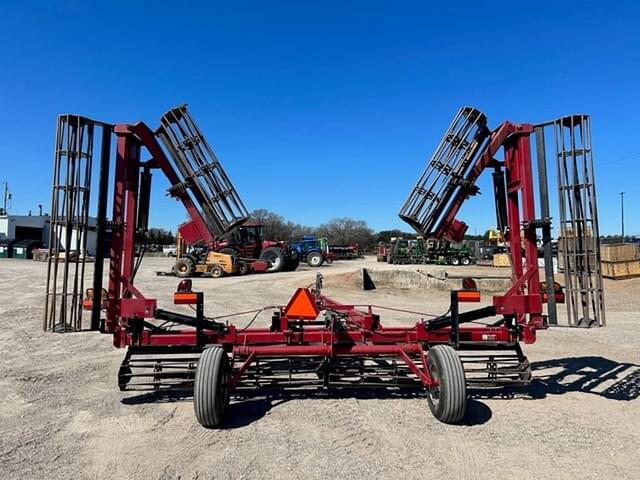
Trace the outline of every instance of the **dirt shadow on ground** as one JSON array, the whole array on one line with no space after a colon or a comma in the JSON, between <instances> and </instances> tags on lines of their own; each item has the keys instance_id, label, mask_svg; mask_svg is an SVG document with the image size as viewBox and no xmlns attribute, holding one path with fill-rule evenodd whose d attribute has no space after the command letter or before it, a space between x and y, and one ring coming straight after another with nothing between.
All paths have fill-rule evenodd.
<instances>
[{"instance_id":1,"label":"dirt shadow on ground","mask_svg":"<svg viewBox=\"0 0 640 480\"><path fill-rule=\"evenodd\" d=\"M424 399L425 414L429 414L427 399L427 393L422 387L410 388L374 388L370 389L344 388L339 390L307 389L290 390L274 387L261 387L252 390L242 389L235 394L225 416L227 420L218 428L225 429L232 429L242 427L259 420L270 412L274 408L291 400L326 399L354 399L362 401L386 399ZM184 390L165 389L142 393L121 399L123 404L130 405L183 401L192 399L192 391ZM470 398L467 402L466 416L458 423L463 426L472 426L484 424L492 418L492 411L486 404L476 399Z\"/></svg>"},{"instance_id":2,"label":"dirt shadow on ground","mask_svg":"<svg viewBox=\"0 0 640 480\"><path fill-rule=\"evenodd\" d=\"M578 392L596 395L615 401L631 401L637 399L640 395L640 365L629 363L619 362L599 356L584 356L549 360L532 363L533 380L529 386L516 388L507 387L495 389L470 389L471 398L515 398L542 399L549 395L559 395L572 392Z\"/></svg>"},{"instance_id":3,"label":"dirt shadow on ground","mask_svg":"<svg viewBox=\"0 0 640 480\"><path fill-rule=\"evenodd\" d=\"M227 419L220 428L225 429L231 429L241 427L258 420L268 414L271 409L291 400L300 400L324 398L331 399L356 399L360 401L387 399L424 399L425 414L430 415L427 402L427 394L422 388L384 389L365 389L349 388L338 390L291 390L272 388L268 387L241 393L229 407ZM492 410L484 403L474 399L468 399L465 417L460 421L458 425L469 426L480 425L490 420L492 416Z\"/></svg>"},{"instance_id":4,"label":"dirt shadow on ground","mask_svg":"<svg viewBox=\"0 0 640 480\"><path fill-rule=\"evenodd\" d=\"M190 400L193 398L193 392L192 388L165 388L151 391L137 392L130 396L121 399L121 403L125 405L137 405L153 403L170 403L179 401Z\"/></svg>"},{"instance_id":5,"label":"dirt shadow on ground","mask_svg":"<svg viewBox=\"0 0 640 480\"><path fill-rule=\"evenodd\" d=\"M569 392L580 392L594 394L608 399L620 401L629 401L634 400L640 396L640 365L629 363L622 363L599 356L585 356L583 357L573 357L537 362L532 363L532 367L536 381L533 386L543 394L561 394Z\"/></svg>"}]
</instances>

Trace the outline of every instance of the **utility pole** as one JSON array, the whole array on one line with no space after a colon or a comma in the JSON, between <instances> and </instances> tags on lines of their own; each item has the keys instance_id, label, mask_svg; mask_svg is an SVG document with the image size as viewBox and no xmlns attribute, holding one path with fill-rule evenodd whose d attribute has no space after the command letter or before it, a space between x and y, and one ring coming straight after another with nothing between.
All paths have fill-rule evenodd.
<instances>
[{"instance_id":1,"label":"utility pole","mask_svg":"<svg viewBox=\"0 0 640 480\"><path fill-rule=\"evenodd\" d=\"M3 190L3 204L2 213L3 215L7 215L7 204L9 199L10 201L11 195L8 189L8 182L4 181L6 182L3 182L4 187Z\"/></svg>"},{"instance_id":2,"label":"utility pole","mask_svg":"<svg viewBox=\"0 0 640 480\"><path fill-rule=\"evenodd\" d=\"M621 202L621 229L622 243L624 243L625 234L624 231L624 196L626 192L620 192Z\"/></svg>"}]
</instances>

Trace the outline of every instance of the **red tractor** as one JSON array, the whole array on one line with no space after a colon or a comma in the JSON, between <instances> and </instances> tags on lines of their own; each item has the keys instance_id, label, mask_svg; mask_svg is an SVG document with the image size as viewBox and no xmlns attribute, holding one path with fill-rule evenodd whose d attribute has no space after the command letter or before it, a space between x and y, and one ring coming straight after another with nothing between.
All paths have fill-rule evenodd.
<instances>
[{"instance_id":1,"label":"red tractor","mask_svg":"<svg viewBox=\"0 0 640 480\"><path fill-rule=\"evenodd\" d=\"M263 226L255 223L246 223L232 231L214 244L214 250L221 253L225 253L231 255L236 258L257 259L266 261L270 264L266 272L293 271L298 267L300 259L296 250L290 247L286 242L278 241L265 240L263 233Z\"/></svg>"}]
</instances>

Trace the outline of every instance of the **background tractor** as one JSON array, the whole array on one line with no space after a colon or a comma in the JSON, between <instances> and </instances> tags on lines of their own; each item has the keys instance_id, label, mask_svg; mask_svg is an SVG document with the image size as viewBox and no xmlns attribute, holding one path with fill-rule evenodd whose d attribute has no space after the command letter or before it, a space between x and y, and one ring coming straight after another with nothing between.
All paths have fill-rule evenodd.
<instances>
[{"instance_id":1,"label":"background tractor","mask_svg":"<svg viewBox=\"0 0 640 480\"><path fill-rule=\"evenodd\" d=\"M262 260L268 262L267 272L292 271L298 267L300 260L297 250L283 241L264 240L263 225L252 223L246 223L224 236L214 244L214 250L220 253L225 253L240 259L249 260Z\"/></svg>"},{"instance_id":2,"label":"background tractor","mask_svg":"<svg viewBox=\"0 0 640 480\"><path fill-rule=\"evenodd\" d=\"M267 272L292 271L296 269L299 263L297 251L284 242L278 242L263 239L263 225L249 223L236 228L220 239L215 241L212 248L207 248L202 245L186 246L180 235L178 237L177 260L172 271L179 277L186 278L196 274L209 274L216 278L224 275L239 274L244 274L252 272Z\"/></svg>"},{"instance_id":3,"label":"background tractor","mask_svg":"<svg viewBox=\"0 0 640 480\"><path fill-rule=\"evenodd\" d=\"M314 236L303 236L301 241L290 244L291 249L296 251L301 262L305 262L312 267L318 267L325 263L332 263L336 256L336 255L328 251L328 243L326 238L322 238L318 239Z\"/></svg>"}]
</instances>

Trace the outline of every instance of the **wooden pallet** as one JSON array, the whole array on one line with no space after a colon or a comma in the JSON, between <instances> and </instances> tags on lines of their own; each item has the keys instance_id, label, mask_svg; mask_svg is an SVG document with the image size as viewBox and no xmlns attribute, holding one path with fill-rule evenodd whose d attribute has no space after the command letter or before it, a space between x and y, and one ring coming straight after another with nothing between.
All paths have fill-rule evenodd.
<instances>
[{"instance_id":1,"label":"wooden pallet","mask_svg":"<svg viewBox=\"0 0 640 480\"><path fill-rule=\"evenodd\" d=\"M604 262L621 262L638 260L639 258L637 245L632 243L620 243L616 244L605 244L601 245L601 260Z\"/></svg>"},{"instance_id":2,"label":"wooden pallet","mask_svg":"<svg viewBox=\"0 0 640 480\"><path fill-rule=\"evenodd\" d=\"M635 260L619 261L614 262L606 261L601 261L602 269L602 273L604 277L617 280L620 279L626 279L640 277L640 258Z\"/></svg>"},{"instance_id":3,"label":"wooden pallet","mask_svg":"<svg viewBox=\"0 0 640 480\"><path fill-rule=\"evenodd\" d=\"M511 262L510 257L508 253L498 253L493 255L493 262L492 260L493 267L507 267L511 266Z\"/></svg>"}]
</instances>

